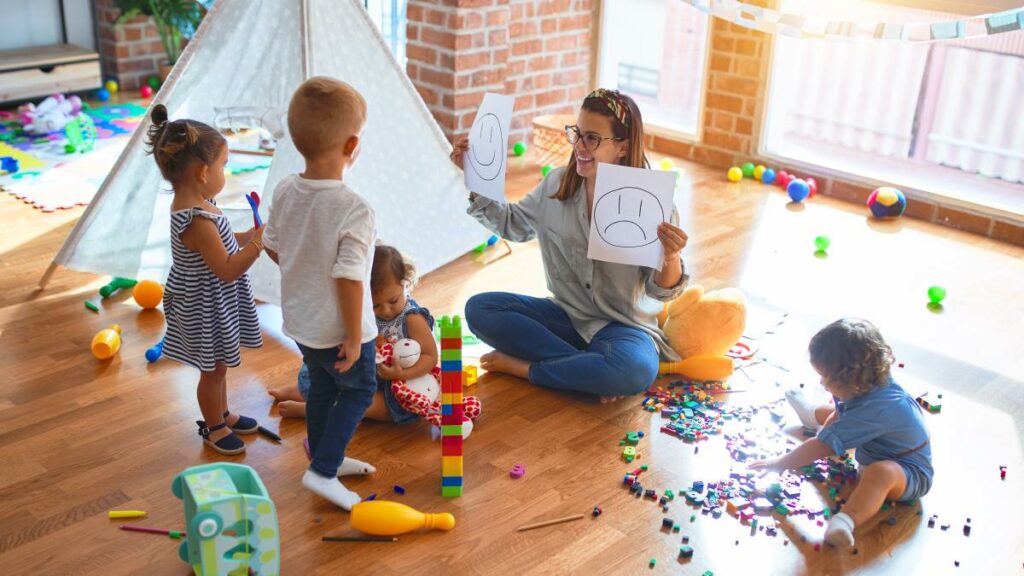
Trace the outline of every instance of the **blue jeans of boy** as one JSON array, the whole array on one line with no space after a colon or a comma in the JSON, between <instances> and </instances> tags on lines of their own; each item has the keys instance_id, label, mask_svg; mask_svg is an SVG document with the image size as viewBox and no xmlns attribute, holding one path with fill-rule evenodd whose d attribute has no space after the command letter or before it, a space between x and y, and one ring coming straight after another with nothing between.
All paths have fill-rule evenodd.
<instances>
[{"instance_id":1,"label":"blue jeans of boy","mask_svg":"<svg viewBox=\"0 0 1024 576\"><path fill-rule=\"evenodd\" d=\"M372 403L376 389L375 343L371 341L362 345L360 358L347 372L339 373L334 366L338 359L339 348L313 349L297 343L309 372L310 386L306 409L307 432L312 458L310 469L323 477L334 478L344 458L346 448L365 412Z\"/></svg>"},{"instance_id":2,"label":"blue jeans of boy","mask_svg":"<svg viewBox=\"0 0 1024 576\"><path fill-rule=\"evenodd\" d=\"M476 294L467 302L465 313L468 326L480 339L497 350L532 363L529 372L529 382L548 388L585 392L602 396L616 396L637 394L646 390L657 377L659 354L653 339L639 328L614 322L601 329L588 343L576 332L567 314L552 300L501 292Z\"/></svg>"}]
</instances>

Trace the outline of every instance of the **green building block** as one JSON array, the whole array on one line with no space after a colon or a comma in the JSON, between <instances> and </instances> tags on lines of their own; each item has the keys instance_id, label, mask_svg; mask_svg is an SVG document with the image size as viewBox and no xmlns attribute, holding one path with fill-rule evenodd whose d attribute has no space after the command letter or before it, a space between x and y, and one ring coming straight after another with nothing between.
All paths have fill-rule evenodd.
<instances>
[{"instance_id":1,"label":"green building block","mask_svg":"<svg viewBox=\"0 0 1024 576\"><path fill-rule=\"evenodd\" d=\"M442 497L461 497L463 492L463 487L447 486L449 487L442 487Z\"/></svg>"},{"instance_id":2,"label":"green building block","mask_svg":"<svg viewBox=\"0 0 1024 576\"><path fill-rule=\"evenodd\" d=\"M461 339L462 335L461 320L460 316L456 315L454 316L442 316L439 322L442 339L454 338Z\"/></svg>"},{"instance_id":3,"label":"green building block","mask_svg":"<svg viewBox=\"0 0 1024 576\"><path fill-rule=\"evenodd\" d=\"M461 423L460 425L442 425L442 436L461 436L463 432Z\"/></svg>"},{"instance_id":4,"label":"green building block","mask_svg":"<svg viewBox=\"0 0 1024 576\"><path fill-rule=\"evenodd\" d=\"M441 361L458 361L462 360L462 353L461 349L443 349L441 352Z\"/></svg>"}]
</instances>

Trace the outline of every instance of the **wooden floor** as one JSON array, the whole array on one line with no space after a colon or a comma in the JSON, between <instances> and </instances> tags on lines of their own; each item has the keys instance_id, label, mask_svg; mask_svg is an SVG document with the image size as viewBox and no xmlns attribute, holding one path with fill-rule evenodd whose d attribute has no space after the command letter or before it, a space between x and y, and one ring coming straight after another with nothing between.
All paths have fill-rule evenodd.
<instances>
[{"instance_id":1,"label":"wooden floor","mask_svg":"<svg viewBox=\"0 0 1024 576\"><path fill-rule=\"evenodd\" d=\"M806 366L806 342L816 329L841 315L865 316L879 324L904 367L894 371L908 388L944 393L943 413L929 416L937 471L932 492L922 500L922 516L910 507L897 508L895 525L877 521L858 531L858 555L813 548L823 529L809 523L784 523L780 537L753 536L733 518L696 517L679 500L670 507L696 551L689 563L677 560L680 535L660 531L663 514L655 504L633 500L621 484L622 474L635 466L621 462L618 441L628 430L649 431L640 446L651 488L677 490L698 479L717 479L729 471L721 438L703 443L697 455L688 444L658 433L660 417L641 411L636 397L605 406L590 398L550 392L515 379L487 376L471 391L482 398L484 411L466 448L466 496L450 501L439 496L440 451L424 423L403 427L374 423L361 426L349 453L377 465L377 474L348 482L358 493L395 499L428 511L455 513L457 525L453 532L408 534L397 543L322 543L320 536L347 532L347 516L304 490L298 481L307 464L302 448L304 422L279 419L265 389L293 383L300 362L293 345L281 334L279 308L259 306L267 345L244 353L242 367L229 372L231 407L281 431L283 445L247 436L248 454L231 460L253 465L267 485L280 515L285 574L625 574L636 573L731 574L1021 574L1024 560L1024 354L1024 249L910 220L881 224L866 220L866 209L821 198L794 209L778 190L751 182L729 185L721 172L685 164L687 176L677 198L690 243L684 252L691 279L708 287L739 286L750 298L752 334L771 363L735 376L732 403L756 402L782 397L776 379L816 385ZM148 365L142 355L162 334L161 312L140 312L129 298L107 301L97 316L82 307L103 279L62 269L45 292L34 292L36 282L82 210L42 214L3 194L0 200L0 566L5 574L188 574L174 542L158 536L120 532L105 516L108 509L144 509L150 515L141 524L183 530L183 507L170 491L171 478L186 467L221 459L201 445L192 421L198 418L195 371L169 361ZM458 312L471 294L490 289L545 294L537 246L527 243L500 260L501 249L462 259L423 279L415 296L436 314ZM96 362L87 349L93 333L112 322L124 326L124 348L109 364ZM604 509L602 517L524 533L515 527L543 519L590 511L596 504ZM512 184L521 194L540 179L535 166L517 159ZM942 312L927 309L925 291L936 283L950 292ZM813 257L813 238L823 233L833 240L828 259ZM516 462L526 465L526 477L513 481L506 473ZM950 529L927 529L925 520L935 513ZM969 516L974 530L965 538L960 528ZM404 497L391 493L395 483L407 488ZM999 465L1008 465L1007 480L999 481Z\"/></svg>"}]
</instances>

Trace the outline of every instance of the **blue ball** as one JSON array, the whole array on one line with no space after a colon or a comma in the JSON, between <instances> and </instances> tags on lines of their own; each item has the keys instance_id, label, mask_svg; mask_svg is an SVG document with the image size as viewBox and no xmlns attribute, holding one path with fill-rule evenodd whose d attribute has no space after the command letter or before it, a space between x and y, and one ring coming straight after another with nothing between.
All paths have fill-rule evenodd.
<instances>
[{"instance_id":1,"label":"blue ball","mask_svg":"<svg viewBox=\"0 0 1024 576\"><path fill-rule=\"evenodd\" d=\"M810 188L804 180L799 179L795 179L788 184L787 188L787 192L793 202L800 203L808 197L810 193Z\"/></svg>"},{"instance_id":2,"label":"blue ball","mask_svg":"<svg viewBox=\"0 0 1024 576\"><path fill-rule=\"evenodd\" d=\"M762 178L761 179L763 183L769 185L773 184L775 180L776 174L774 170L769 168L765 170L762 174Z\"/></svg>"},{"instance_id":3,"label":"blue ball","mask_svg":"<svg viewBox=\"0 0 1024 576\"><path fill-rule=\"evenodd\" d=\"M96 92L96 98L100 101L108 101L111 95L109 91L105 88L99 88Z\"/></svg>"}]
</instances>

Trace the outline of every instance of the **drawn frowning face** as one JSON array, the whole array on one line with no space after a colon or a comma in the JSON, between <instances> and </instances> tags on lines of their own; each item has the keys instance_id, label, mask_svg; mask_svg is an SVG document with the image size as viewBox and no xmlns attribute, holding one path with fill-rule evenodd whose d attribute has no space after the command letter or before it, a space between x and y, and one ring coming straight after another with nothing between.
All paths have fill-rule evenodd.
<instances>
[{"instance_id":1,"label":"drawn frowning face","mask_svg":"<svg viewBox=\"0 0 1024 576\"><path fill-rule=\"evenodd\" d=\"M664 209L656 196L644 189L632 187L624 187L610 191L599 198L594 205L593 216L597 230L603 240L613 246L624 248L636 248L656 242L658 225L666 219Z\"/></svg>"},{"instance_id":2,"label":"drawn frowning face","mask_svg":"<svg viewBox=\"0 0 1024 576\"><path fill-rule=\"evenodd\" d=\"M495 114L488 113L476 119L471 130L469 155L470 165L475 172L484 180L494 180L498 177L505 162L505 155L506 137Z\"/></svg>"}]
</instances>

